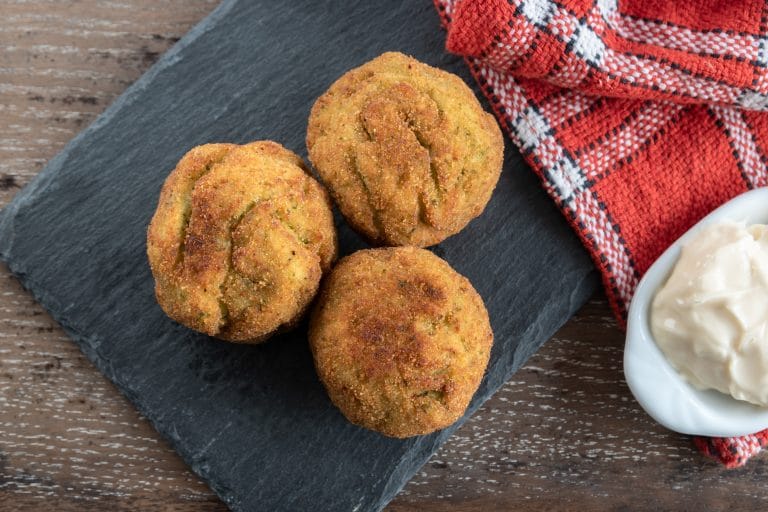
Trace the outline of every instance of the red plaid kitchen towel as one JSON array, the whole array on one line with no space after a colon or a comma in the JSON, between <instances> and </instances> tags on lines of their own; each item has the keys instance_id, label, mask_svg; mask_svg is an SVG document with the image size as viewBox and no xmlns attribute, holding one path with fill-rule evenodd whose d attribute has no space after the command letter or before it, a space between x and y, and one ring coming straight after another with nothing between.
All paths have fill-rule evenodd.
<instances>
[{"instance_id":1,"label":"red plaid kitchen towel","mask_svg":"<svg viewBox=\"0 0 768 512\"><path fill-rule=\"evenodd\" d=\"M639 279L666 247L708 212L742 191L768 185L768 3L760 0L512 0L434 0L448 31L447 50L464 56L501 123L587 247L601 272L605 288L617 318L624 325L629 302ZM740 438L695 439L697 447L731 467L739 466L768 443L768 431Z\"/></svg>"}]
</instances>

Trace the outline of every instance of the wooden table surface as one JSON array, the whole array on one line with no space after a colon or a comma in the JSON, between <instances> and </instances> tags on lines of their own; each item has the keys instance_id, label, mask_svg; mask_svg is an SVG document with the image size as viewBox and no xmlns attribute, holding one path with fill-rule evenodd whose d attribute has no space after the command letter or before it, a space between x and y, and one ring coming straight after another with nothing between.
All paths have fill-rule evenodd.
<instances>
[{"instance_id":1,"label":"wooden table surface","mask_svg":"<svg viewBox=\"0 0 768 512\"><path fill-rule=\"evenodd\" d=\"M760 456L739 470L726 470L697 454L688 438L667 431L655 424L633 400L624 381L621 362L623 339L602 296L596 297L553 337L490 401L448 441L386 509L392 512L420 511L553 510L756 510L768 507L768 463ZM112 384L98 372L59 327L5 269L0 266L0 510L132 510L215 511L227 509L169 447ZM0 0L0 206L5 205L72 137L85 127L187 30L215 7L216 0L122 0L112 1Z\"/></svg>"}]
</instances>

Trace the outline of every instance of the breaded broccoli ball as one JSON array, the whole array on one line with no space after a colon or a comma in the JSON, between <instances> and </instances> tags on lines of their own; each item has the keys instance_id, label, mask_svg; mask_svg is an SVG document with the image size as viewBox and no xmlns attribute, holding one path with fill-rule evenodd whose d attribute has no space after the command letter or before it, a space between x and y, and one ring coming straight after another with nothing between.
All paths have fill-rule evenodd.
<instances>
[{"instance_id":1,"label":"breaded broccoli ball","mask_svg":"<svg viewBox=\"0 0 768 512\"><path fill-rule=\"evenodd\" d=\"M386 435L400 438L430 433L450 425L464 413L484 374L489 358L493 337L488 315L482 300L469 281L455 271L443 260L426 250L413 247L362 250L342 259L327 278L311 317L309 339L317 371L332 401L351 422Z\"/></svg>"},{"instance_id":2,"label":"breaded broccoli ball","mask_svg":"<svg viewBox=\"0 0 768 512\"><path fill-rule=\"evenodd\" d=\"M458 77L399 53L386 53L344 74L314 103L308 123L307 144L310 159L349 224L374 245L411 245L424 247L433 245L458 232L483 211L499 178L503 157L503 137L493 116L485 112L469 87Z\"/></svg>"},{"instance_id":3,"label":"breaded broccoli ball","mask_svg":"<svg viewBox=\"0 0 768 512\"><path fill-rule=\"evenodd\" d=\"M157 209L148 230L147 253L156 284L156 296L159 304L169 317L190 328L229 341L251 343L261 342L274 333L294 325L316 294L323 272L329 269L337 254L337 242L329 198L323 187L311 176L298 156L274 142L261 141L244 145L226 144L208 144L193 148L180 161L163 185Z\"/></svg>"}]
</instances>

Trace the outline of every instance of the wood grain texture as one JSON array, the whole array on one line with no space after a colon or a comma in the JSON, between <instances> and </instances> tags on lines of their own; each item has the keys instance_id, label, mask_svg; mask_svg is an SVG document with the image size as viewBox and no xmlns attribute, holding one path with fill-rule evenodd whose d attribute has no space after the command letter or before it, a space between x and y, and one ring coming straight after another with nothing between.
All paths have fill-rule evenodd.
<instances>
[{"instance_id":1,"label":"wood grain texture","mask_svg":"<svg viewBox=\"0 0 768 512\"><path fill-rule=\"evenodd\" d=\"M761 490L768 468L762 456L740 470L727 471L696 454L688 438L665 431L644 414L630 396L621 372L622 333L616 327L604 298L594 299L513 377L511 381L450 439L387 509L393 512L451 510L643 510L694 509L761 509L768 506L768 493ZM90 363L3 267L0 271L0 510L140 510L216 511L225 509L212 492L197 478L117 390ZM4 205L53 156L182 35L217 5L214 0L46 1L0 1L0 205Z\"/></svg>"}]
</instances>

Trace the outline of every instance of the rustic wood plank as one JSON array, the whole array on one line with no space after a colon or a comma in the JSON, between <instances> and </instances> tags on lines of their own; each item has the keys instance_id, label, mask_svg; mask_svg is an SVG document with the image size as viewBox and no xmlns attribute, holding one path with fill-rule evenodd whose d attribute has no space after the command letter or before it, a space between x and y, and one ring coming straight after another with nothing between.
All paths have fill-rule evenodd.
<instances>
[{"instance_id":1,"label":"rustic wood plank","mask_svg":"<svg viewBox=\"0 0 768 512\"><path fill-rule=\"evenodd\" d=\"M613 509L652 510L677 509L682 502L690 509L765 509L768 495L760 490L768 469L763 456L740 470L727 471L695 454L688 438L665 431L643 413L631 397L621 375L621 335L603 298L594 299L443 447L388 508L393 511L521 509L525 510ZM64 511L81 509L212 511L226 509L107 380L103 378L4 267L0 269L0 504L1 510L38 510L44 506ZM0 0L0 205L4 205L53 156L185 32L216 5L214 0L129 0L110 2L84 0L76 2Z\"/></svg>"}]
</instances>

